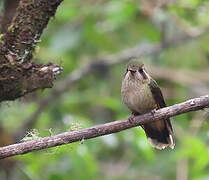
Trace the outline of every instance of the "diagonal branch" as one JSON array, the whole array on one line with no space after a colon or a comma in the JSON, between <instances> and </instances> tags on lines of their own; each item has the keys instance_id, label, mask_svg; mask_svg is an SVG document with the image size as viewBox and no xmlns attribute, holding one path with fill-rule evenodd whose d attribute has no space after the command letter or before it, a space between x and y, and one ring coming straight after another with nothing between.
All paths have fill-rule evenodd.
<instances>
[{"instance_id":1,"label":"diagonal branch","mask_svg":"<svg viewBox=\"0 0 209 180\"><path fill-rule=\"evenodd\" d=\"M39 138L31 141L11 145L0 148L0 159L17 155L23 154L34 151L62 145L80 141L85 139L89 139L105 135L119 132L123 130L138 126L147 123L153 122L159 120L163 118L168 118L174 116L192 111L195 111L209 107L209 95L205 95L207 96L202 96L198 98L191 99L182 103L176 104L172 106L163 108L156 111L154 114L150 112L146 114L134 117L130 123L129 119L120 120L100 125L94 126L90 128L87 128L79 130L62 133L57 135L43 138Z\"/></svg>"},{"instance_id":2,"label":"diagonal branch","mask_svg":"<svg viewBox=\"0 0 209 180\"><path fill-rule=\"evenodd\" d=\"M207 33L209 29L209 25L206 28L199 30L199 33L187 35L170 40L167 42L167 46L163 46L162 43L148 43L136 45L135 47L129 48L116 54L110 55L104 58L98 58L97 60L93 60L93 62L75 70L62 80L58 82L51 92L41 99L38 103L38 107L36 111L26 119L23 121L25 122L22 127L19 128L15 134L15 136L17 142L20 137L22 137L27 129L31 129L40 115L45 109L48 105L52 103L56 99L60 97L64 92L69 90L75 82L79 81L80 79L90 73L94 70L101 67L107 67L121 63L126 62L131 58L135 57L139 57L149 55L156 53L158 53L167 48L170 48L186 42L190 40L193 40L201 37Z\"/></svg>"}]
</instances>

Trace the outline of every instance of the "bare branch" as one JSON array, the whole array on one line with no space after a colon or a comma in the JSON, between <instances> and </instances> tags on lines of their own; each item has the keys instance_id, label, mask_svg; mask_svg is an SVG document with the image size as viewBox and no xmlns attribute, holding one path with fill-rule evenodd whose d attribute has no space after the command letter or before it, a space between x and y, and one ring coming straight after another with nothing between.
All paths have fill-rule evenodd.
<instances>
[{"instance_id":1,"label":"bare branch","mask_svg":"<svg viewBox=\"0 0 209 180\"><path fill-rule=\"evenodd\" d=\"M21 154L24 154L32 151L44 149L61 145L75 142L80 141L84 139L89 139L105 135L119 132L123 130L138 126L147 123L153 122L163 118L167 118L192 111L195 111L209 107L209 95L208 95L197 98L191 99L182 103L178 104L168 107L157 110L154 114L152 113L148 113L143 115L137 116L131 122L127 119L121 120L116 121L83 129L79 130L62 133L57 135L43 138L38 138L38 139L22 143L10 145L5 147L0 148L0 159Z\"/></svg>"}]
</instances>

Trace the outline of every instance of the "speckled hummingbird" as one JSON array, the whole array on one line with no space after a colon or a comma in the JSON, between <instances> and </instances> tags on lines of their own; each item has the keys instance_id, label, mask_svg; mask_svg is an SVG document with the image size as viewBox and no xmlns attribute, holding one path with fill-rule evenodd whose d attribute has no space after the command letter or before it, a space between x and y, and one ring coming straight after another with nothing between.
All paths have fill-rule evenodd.
<instances>
[{"instance_id":1,"label":"speckled hummingbird","mask_svg":"<svg viewBox=\"0 0 209 180\"><path fill-rule=\"evenodd\" d=\"M132 112L132 116L137 115L144 114L149 112L153 112L157 109L162 108L166 106L162 93L158 85L154 79L147 73L143 64L136 60L132 60L128 63L127 68L122 84L121 93L123 102ZM158 149L163 149L169 147L173 149L175 145L173 135L173 131L171 123L169 118L165 119L159 120L155 122L142 125L148 139L152 146Z\"/></svg>"}]
</instances>

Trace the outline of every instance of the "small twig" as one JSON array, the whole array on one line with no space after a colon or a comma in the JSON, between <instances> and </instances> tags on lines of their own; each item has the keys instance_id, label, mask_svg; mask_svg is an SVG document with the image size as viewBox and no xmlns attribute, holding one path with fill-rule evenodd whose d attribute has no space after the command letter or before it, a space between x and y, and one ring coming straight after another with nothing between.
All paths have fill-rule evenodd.
<instances>
[{"instance_id":1,"label":"small twig","mask_svg":"<svg viewBox=\"0 0 209 180\"><path fill-rule=\"evenodd\" d=\"M188 159L182 159L178 161L177 164L177 165L176 180L188 180Z\"/></svg>"},{"instance_id":2,"label":"small twig","mask_svg":"<svg viewBox=\"0 0 209 180\"><path fill-rule=\"evenodd\" d=\"M10 145L5 147L0 148L0 159L26 153L37 150L39 150L71 143L80 141L83 139L88 139L119 132L123 130L138 126L143 124L153 122L163 118L167 118L192 111L195 111L209 107L209 95L189 100L179 104L176 104L172 106L163 108L158 110L154 113L149 113L135 117L131 123L128 119L120 120L100 125L94 126L90 128L87 128L79 130L62 133L57 135L38 139L22 143Z\"/></svg>"}]
</instances>

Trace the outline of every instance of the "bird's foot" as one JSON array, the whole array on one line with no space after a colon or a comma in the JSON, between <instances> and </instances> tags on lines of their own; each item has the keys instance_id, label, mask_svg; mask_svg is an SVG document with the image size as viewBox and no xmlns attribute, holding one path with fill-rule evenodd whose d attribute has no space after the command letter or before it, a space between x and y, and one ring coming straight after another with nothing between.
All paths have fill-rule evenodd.
<instances>
[{"instance_id":1,"label":"bird's foot","mask_svg":"<svg viewBox=\"0 0 209 180\"><path fill-rule=\"evenodd\" d=\"M153 117L156 112L156 109L155 109L151 110L151 112L152 115Z\"/></svg>"},{"instance_id":2,"label":"bird's foot","mask_svg":"<svg viewBox=\"0 0 209 180\"><path fill-rule=\"evenodd\" d=\"M133 123L135 114L132 113L130 117L128 119L130 124L131 123L132 124Z\"/></svg>"}]
</instances>

